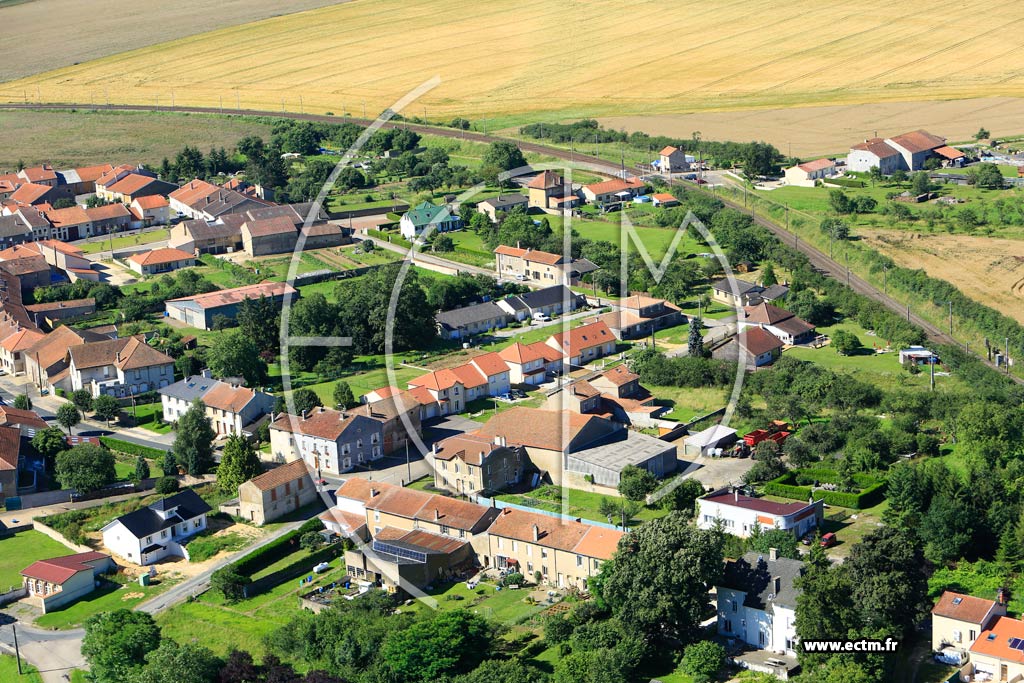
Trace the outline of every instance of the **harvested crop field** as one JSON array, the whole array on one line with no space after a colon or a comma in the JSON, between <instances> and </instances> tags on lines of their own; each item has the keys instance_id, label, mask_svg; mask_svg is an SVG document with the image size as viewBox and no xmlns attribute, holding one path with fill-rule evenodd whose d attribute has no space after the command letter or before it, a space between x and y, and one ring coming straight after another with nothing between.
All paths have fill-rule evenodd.
<instances>
[{"instance_id":1,"label":"harvested crop field","mask_svg":"<svg viewBox=\"0 0 1024 683\"><path fill-rule=\"evenodd\" d=\"M859 228L857 232L869 245L890 257L901 266L924 269L928 274L949 281L974 300L996 308L1024 324L1024 240L1017 240L944 234L910 233L903 231Z\"/></svg>"},{"instance_id":2,"label":"harvested crop field","mask_svg":"<svg viewBox=\"0 0 1024 683\"><path fill-rule=\"evenodd\" d=\"M940 134L952 141L969 140L982 125L998 136L1024 133L1024 99L1005 97L937 101L893 102L811 107L796 107L724 112L701 112L673 115L637 116L615 116L598 119L608 128L687 138L695 131L700 131L706 140L765 140L785 153L803 157L827 154L845 154L852 144L879 134L885 136L922 128Z\"/></svg>"},{"instance_id":3,"label":"harvested crop field","mask_svg":"<svg viewBox=\"0 0 1024 683\"><path fill-rule=\"evenodd\" d=\"M269 139L270 126L253 120L214 116L148 113L80 111L39 111L9 110L0 112L0 128L4 133L4 143L0 148L0 170L16 168L19 161L27 165L50 163L59 168L105 163L144 163L152 166L159 165L164 157L172 158L185 144L197 147L205 154L213 145L231 150L240 138L253 133Z\"/></svg>"},{"instance_id":4,"label":"harvested crop field","mask_svg":"<svg viewBox=\"0 0 1024 683\"><path fill-rule=\"evenodd\" d=\"M0 65L0 81L5 81L215 29L325 6L345 0L220 0L214 9L206 0L176 0L172 2L159 2L155 0L90 0L86 2L68 2L64 0L16 0L12 2L0 2L0 13L5 35L17 37L21 49L7 49Z\"/></svg>"},{"instance_id":5,"label":"harvested crop field","mask_svg":"<svg viewBox=\"0 0 1024 683\"><path fill-rule=\"evenodd\" d=\"M0 86L0 99L19 101L34 95L45 101L94 101L108 96L113 103L168 103L173 90L178 104L243 107L360 113L379 111L436 74L443 82L409 108L412 114L433 119L492 117L491 127L527 118L665 114L750 108L979 97L1024 95L1024 56L1015 44L991 41L993 25L1008 36L1022 27L1024 17L1017 2L983 3L978 0L939 4L920 0L823 3L818 0L705 2L697 0L658 0L629 4L607 0L571 5L532 0L467 3L457 0L356 0L348 3L227 28L73 66Z\"/></svg>"}]
</instances>

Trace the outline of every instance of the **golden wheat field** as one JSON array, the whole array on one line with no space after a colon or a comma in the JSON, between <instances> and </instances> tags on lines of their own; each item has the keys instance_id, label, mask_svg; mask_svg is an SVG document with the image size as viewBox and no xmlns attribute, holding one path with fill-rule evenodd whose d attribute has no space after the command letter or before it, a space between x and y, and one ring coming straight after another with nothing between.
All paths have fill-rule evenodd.
<instances>
[{"instance_id":1,"label":"golden wheat field","mask_svg":"<svg viewBox=\"0 0 1024 683\"><path fill-rule=\"evenodd\" d=\"M898 230L858 228L857 232L870 246L889 256L901 266L924 269L929 275L943 279L956 286L972 299L991 306L1024 324L1024 241L1011 239L936 233L914 233Z\"/></svg>"},{"instance_id":2,"label":"golden wheat field","mask_svg":"<svg viewBox=\"0 0 1024 683\"><path fill-rule=\"evenodd\" d=\"M508 125L525 118L613 115L644 115L759 107L1024 95L1024 54L1014 38L1024 26L1024 7L1019 2L862 0L845 3L816 0L653 0L625 3L615 0L557 3L546 0L494 0L484 3L449 0L358 0L348 3L216 30L0 84L0 100L25 100L170 104L173 92L175 104L234 106L360 114L377 112L435 74L442 83L405 111L436 120L457 115Z\"/></svg>"}]
</instances>

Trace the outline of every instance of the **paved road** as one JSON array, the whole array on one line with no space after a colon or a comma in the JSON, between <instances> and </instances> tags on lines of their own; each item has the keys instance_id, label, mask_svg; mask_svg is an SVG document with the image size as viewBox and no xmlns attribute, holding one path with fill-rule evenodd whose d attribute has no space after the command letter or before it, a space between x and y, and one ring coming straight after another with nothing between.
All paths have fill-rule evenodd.
<instances>
[{"instance_id":1,"label":"paved road","mask_svg":"<svg viewBox=\"0 0 1024 683\"><path fill-rule=\"evenodd\" d=\"M334 123L347 122L368 126L372 120L359 118L258 110L209 107L155 107L143 105L96 105L84 103L32 104L0 103L0 109L63 110L74 108L90 110L133 111L157 111L278 117L309 121ZM620 172L619 165L603 159L532 142L516 140L483 133L401 122L386 122L384 128L403 128L419 133L486 143L498 141L511 141L524 151L538 153L573 162L588 164L591 170L613 176ZM808 256L813 266L836 279L847 280L845 268L814 247L798 240L794 246ZM906 306L877 290L872 284L852 274L848 281L851 289L881 303L891 310L902 315L907 315ZM910 321L921 327L931 341L947 344L959 343L941 329L911 312L909 316ZM754 216L755 222L769 230L787 243L794 244L794 236L780 226L761 216ZM674 179L674 184L685 184L687 188L711 194L711 190ZM742 205L722 199L725 205L743 211ZM981 361L994 368L994 364L976 355ZM1024 384L1024 379L1011 376L1017 383Z\"/></svg>"},{"instance_id":2,"label":"paved road","mask_svg":"<svg viewBox=\"0 0 1024 683\"><path fill-rule=\"evenodd\" d=\"M76 629L61 631L49 631L28 626L17 623L17 636L21 656L39 670L44 683L65 683L68 679L64 677L74 668L86 668L86 663L81 653L81 646L84 635L84 629ZM0 646L9 653L14 654L14 635L12 627L3 624L0 628Z\"/></svg>"}]
</instances>

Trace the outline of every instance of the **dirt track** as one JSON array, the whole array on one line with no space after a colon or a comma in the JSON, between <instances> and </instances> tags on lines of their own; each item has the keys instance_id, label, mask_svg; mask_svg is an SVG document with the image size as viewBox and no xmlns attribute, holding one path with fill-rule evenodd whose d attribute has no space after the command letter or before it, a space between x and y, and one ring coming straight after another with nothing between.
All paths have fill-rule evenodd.
<instances>
[{"instance_id":1,"label":"dirt track","mask_svg":"<svg viewBox=\"0 0 1024 683\"><path fill-rule=\"evenodd\" d=\"M924 330L930 340L944 344L959 344L959 342L931 323L910 311L902 304L879 291L873 286L856 275L847 273L846 269L813 246L798 240L784 228L762 217L754 215L755 222L769 230L784 242L791 244L807 256L812 266L829 276L847 283L856 292L881 303L891 310L907 317L912 322ZM160 107L161 111L282 117L303 120L336 123L343 120L367 126L372 122L365 119L306 114L212 108ZM513 141L523 150L574 162L589 164L595 171L609 175L619 173L619 166L603 159L524 141ZM488 143L504 139L495 136L474 132L389 121L384 127L394 128L401 127L421 133ZM45 109L91 108L103 110L151 111L155 108L135 105L116 105L92 107L80 104L65 103L58 105L32 105L0 104L0 109ZM745 210L741 204L719 198L727 206L741 211ZM1024 385L1024 379L1011 376L1017 382ZM994 364L980 358L984 362L995 369Z\"/></svg>"}]
</instances>

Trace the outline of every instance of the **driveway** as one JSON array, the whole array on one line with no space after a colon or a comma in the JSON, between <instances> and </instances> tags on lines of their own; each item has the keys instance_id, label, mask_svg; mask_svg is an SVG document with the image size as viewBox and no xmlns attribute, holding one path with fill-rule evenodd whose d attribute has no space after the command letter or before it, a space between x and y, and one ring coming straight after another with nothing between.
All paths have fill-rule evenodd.
<instances>
[{"instance_id":1,"label":"driveway","mask_svg":"<svg viewBox=\"0 0 1024 683\"><path fill-rule=\"evenodd\" d=\"M80 651L85 630L81 629L53 631L39 629L17 623L17 638L21 656L39 670L44 683L65 683L71 669L86 668L86 662ZM13 625L0 625L0 647L12 654L14 653L14 634Z\"/></svg>"}]
</instances>

